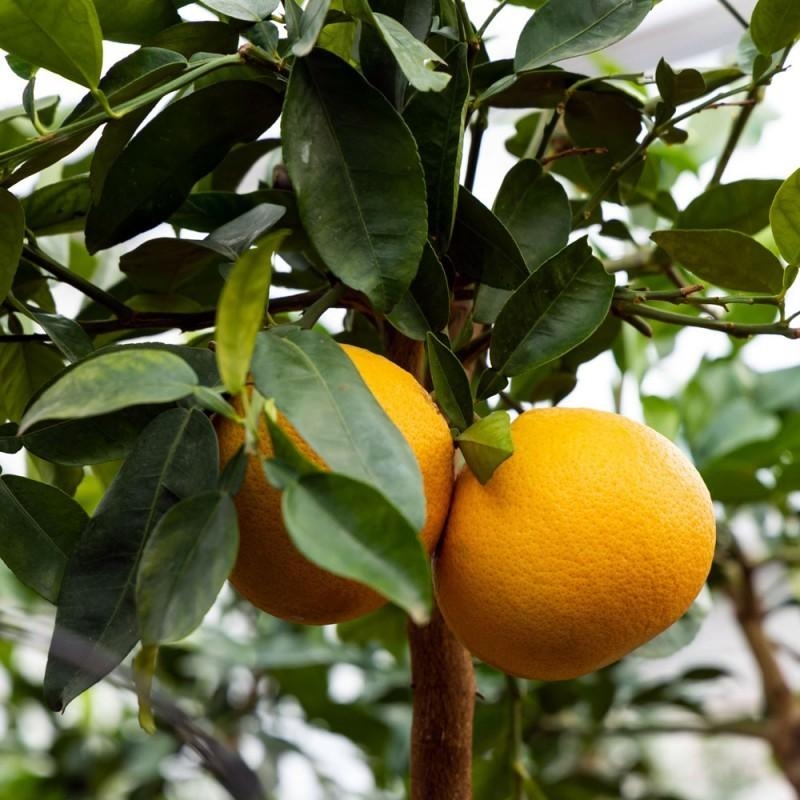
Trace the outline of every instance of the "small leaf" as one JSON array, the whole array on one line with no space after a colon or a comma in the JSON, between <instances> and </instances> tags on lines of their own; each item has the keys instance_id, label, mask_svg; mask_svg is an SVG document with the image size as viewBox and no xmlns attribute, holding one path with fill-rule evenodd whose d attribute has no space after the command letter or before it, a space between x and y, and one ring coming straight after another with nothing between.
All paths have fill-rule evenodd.
<instances>
[{"instance_id":1,"label":"small leaf","mask_svg":"<svg viewBox=\"0 0 800 800\"><path fill-rule=\"evenodd\" d=\"M486 484L499 466L513 454L514 450L510 429L510 417L506 411L496 411L472 425L460 434L456 440L468 466L482 484Z\"/></svg>"},{"instance_id":2,"label":"small leaf","mask_svg":"<svg viewBox=\"0 0 800 800\"><path fill-rule=\"evenodd\" d=\"M401 299L416 273L427 232L424 177L413 137L393 107L349 65L329 52L315 51L293 65L282 118L284 153L296 194L300 216L312 242L327 267L346 284L365 293L379 312L387 312Z\"/></svg>"},{"instance_id":3,"label":"small leaf","mask_svg":"<svg viewBox=\"0 0 800 800\"><path fill-rule=\"evenodd\" d=\"M752 14L750 32L753 40L761 53L769 55L790 45L800 36L800 6L793 0L758 0Z\"/></svg>"},{"instance_id":4,"label":"small leaf","mask_svg":"<svg viewBox=\"0 0 800 800\"><path fill-rule=\"evenodd\" d=\"M513 237L517 244L528 268L531 272L566 246L571 228L571 208L564 188L552 175L544 174L540 164L533 159L522 159L506 174L495 201L494 212Z\"/></svg>"},{"instance_id":5,"label":"small leaf","mask_svg":"<svg viewBox=\"0 0 800 800\"><path fill-rule=\"evenodd\" d=\"M644 658L664 658L671 655L689 644L696 636L711 608L711 597L708 590L704 590L693 603L685 614L675 623L653 639L633 651L632 656Z\"/></svg>"},{"instance_id":6,"label":"small leaf","mask_svg":"<svg viewBox=\"0 0 800 800\"><path fill-rule=\"evenodd\" d=\"M147 733L152 734L156 733L156 728L151 699L153 679L155 672L159 647L151 645L143 645L134 658L132 666L133 680L139 708L138 719L140 727Z\"/></svg>"},{"instance_id":7,"label":"small leaf","mask_svg":"<svg viewBox=\"0 0 800 800\"><path fill-rule=\"evenodd\" d=\"M17 198L10 192L0 187L0 304L5 300L12 286L23 248L25 229L25 220L22 206Z\"/></svg>"},{"instance_id":8,"label":"small leaf","mask_svg":"<svg viewBox=\"0 0 800 800\"><path fill-rule=\"evenodd\" d=\"M171 353L157 350L131 349L105 353L80 363L44 391L27 411L20 425L20 432L24 433L36 423L48 419L82 418L103 414L133 405L169 402L187 396L198 383L198 377L194 370L180 357Z\"/></svg>"},{"instance_id":9,"label":"small leaf","mask_svg":"<svg viewBox=\"0 0 800 800\"><path fill-rule=\"evenodd\" d=\"M461 432L471 425L474 415L472 395L468 378L461 363L449 347L442 343L438 337L429 332L426 339L426 346L429 366L437 403L451 424Z\"/></svg>"},{"instance_id":10,"label":"small leaf","mask_svg":"<svg viewBox=\"0 0 800 800\"><path fill-rule=\"evenodd\" d=\"M331 4L331 0L308 0L305 9L298 14L297 25L290 25L290 40L292 44L292 53L297 56L303 57L309 54L314 47L325 23L326 17ZM297 9L296 3L292 2L289 8ZM292 19L287 8L287 22Z\"/></svg>"},{"instance_id":11,"label":"small leaf","mask_svg":"<svg viewBox=\"0 0 800 800\"><path fill-rule=\"evenodd\" d=\"M77 502L59 489L24 477L6 475L0 477L0 556L16 577L50 602L56 602L67 561L88 520L86 513Z\"/></svg>"},{"instance_id":12,"label":"small leaf","mask_svg":"<svg viewBox=\"0 0 800 800\"><path fill-rule=\"evenodd\" d=\"M417 624L424 624L429 617L432 598L428 561L420 542L405 516L375 488L346 476L334 473L318 473L305 476L287 487L283 494L282 507L287 529L294 543L307 558L330 572L366 584L406 610Z\"/></svg>"},{"instance_id":13,"label":"small leaf","mask_svg":"<svg viewBox=\"0 0 800 800\"><path fill-rule=\"evenodd\" d=\"M0 48L37 66L45 68L70 80L91 88L97 87L102 67L102 35L97 14L93 0L70 0L67 8L61 3L53 3L46 0L3 0L0 4Z\"/></svg>"},{"instance_id":14,"label":"small leaf","mask_svg":"<svg viewBox=\"0 0 800 800\"><path fill-rule=\"evenodd\" d=\"M425 502L419 465L406 440L385 413L361 378L356 368L340 346L327 336L314 331L291 330L283 337L270 332L258 334L252 371L257 390L266 397L274 398L276 405L325 463L333 470L374 486L395 504L417 530L421 528L425 518Z\"/></svg>"},{"instance_id":15,"label":"small leaf","mask_svg":"<svg viewBox=\"0 0 800 800\"><path fill-rule=\"evenodd\" d=\"M238 548L238 533L236 509L229 495L219 491L211 491L189 497L176 504L159 520L144 546L136 580L136 603L140 636L144 646L178 641L193 631L202 621L234 566Z\"/></svg>"},{"instance_id":16,"label":"small leaf","mask_svg":"<svg viewBox=\"0 0 800 800\"><path fill-rule=\"evenodd\" d=\"M654 0L594 0L590 3L580 0L548 0L533 16L524 27L520 35L515 56L515 71L520 72L531 70L569 58L594 52L605 48L634 31L645 18L654 4Z\"/></svg>"},{"instance_id":17,"label":"small leaf","mask_svg":"<svg viewBox=\"0 0 800 800\"><path fill-rule=\"evenodd\" d=\"M270 236L268 242L246 252L237 260L228 276L219 301L216 323L216 355L221 377L226 389L232 394L238 394L245 385L258 331L263 327L272 270L272 256L283 237Z\"/></svg>"},{"instance_id":18,"label":"small leaf","mask_svg":"<svg viewBox=\"0 0 800 800\"><path fill-rule=\"evenodd\" d=\"M293 480L304 475L321 471L320 468L299 451L292 439L278 423L278 417L274 402L268 401L265 411L265 419L271 442L275 461L281 462L281 466L286 468L283 473L291 472ZM268 460L264 465L269 480ZM276 488L284 489L287 484L282 484Z\"/></svg>"},{"instance_id":19,"label":"small leaf","mask_svg":"<svg viewBox=\"0 0 800 800\"><path fill-rule=\"evenodd\" d=\"M574 242L544 264L523 283L507 302L498 316L490 348L492 367L504 375L512 376L557 358L585 340L604 320L609 310L615 282L593 254L585 237Z\"/></svg>"},{"instance_id":20,"label":"small leaf","mask_svg":"<svg viewBox=\"0 0 800 800\"><path fill-rule=\"evenodd\" d=\"M17 435L18 427L16 423L12 422L0 424L0 452L12 454L18 452L23 446L22 440Z\"/></svg>"},{"instance_id":21,"label":"small leaf","mask_svg":"<svg viewBox=\"0 0 800 800\"><path fill-rule=\"evenodd\" d=\"M774 198L770 211L770 223L775 240L782 255L791 264L800 264L800 170L797 170L782 184Z\"/></svg>"},{"instance_id":22,"label":"small leaf","mask_svg":"<svg viewBox=\"0 0 800 800\"><path fill-rule=\"evenodd\" d=\"M134 646L138 638L135 603L135 581L142 549L154 525L170 508L182 499L214 488L218 479L218 451L216 435L208 418L197 410L173 409L160 415L144 430L131 454L122 466L96 510L71 556L62 583L54 633L44 680L45 700L52 709L59 710L115 667ZM68 659L65 654L71 651L80 654L78 659Z\"/></svg>"},{"instance_id":23,"label":"small leaf","mask_svg":"<svg viewBox=\"0 0 800 800\"><path fill-rule=\"evenodd\" d=\"M769 213L770 207L781 184L779 180L760 180L750 179L714 186L695 198L680 215L675 226L682 229L726 229L739 231L746 234L754 235L769 225Z\"/></svg>"},{"instance_id":24,"label":"small leaf","mask_svg":"<svg viewBox=\"0 0 800 800\"><path fill-rule=\"evenodd\" d=\"M649 237L668 253L670 257L703 280L726 289L777 294L782 290L783 269L777 258L766 248L750 236L731 230L672 230L655 232Z\"/></svg>"},{"instance_id":25,"label":"small leaf","mask_svg":"<svg viewBox=\"0 0 800 800\"><path fill-rule=\"evenodd\" d=\"M80 361L94 351L92 343L88 336L78 323L73 320L63 316L49 313L23 306L26 314L40 326L69 361L74 362Z\"/></svg>"}]
</instances>

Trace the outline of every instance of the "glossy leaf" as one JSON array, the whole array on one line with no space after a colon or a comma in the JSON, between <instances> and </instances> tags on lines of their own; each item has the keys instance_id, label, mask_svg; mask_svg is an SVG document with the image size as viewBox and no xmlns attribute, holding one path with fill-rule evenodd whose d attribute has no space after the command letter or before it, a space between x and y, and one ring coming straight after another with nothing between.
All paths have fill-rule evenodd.
<instances>
[{"instance_id":1,"label":"glossy leaf","mask_svg":"<svg viewBox=\"0 0 800 800\"><path fill-rule=\"evenodd\" d=\"M490 349L492 367L504 375L512 376L561 356L586 339L603 321L609 310L614 287L614 279L605 271L584 238L573 243L548 261L529 277L509 299L497 318Z\"/></svg>"},{"instance_id":2,"label":"glossy leaf","mask_svg":"<svg viewBox=\"0 0 800 800\"><path fill-rule=\"evenodd\" d=\"M163 29L181 22L172 0L94 0L104 38L115 41L138 44L146 41Z\"/></svg>"},{"instance_id":3,"label":"glossy leaf","mask_svg":"<svg viewBox=\"0 0 800 800\"><path fill-rule=\"evenodd\" d=\"M469 278L499 289L515 289L528 277L529 272L519 248L508 230L497 217L465 188L460 187L458 207L452 242L448 254L457 270Z\"/></svg>"},{"instance_id":4,"label":"glossy leaf","mask_svg":"<svg viewBox=\"0 0 800 800\"><path fill-rule=\"evenodd\" d=\"M446 275L442 265L430 244L426 244L418 271L408 290L387 316L392 325L409 338L423 341L429 331L437 332L443 330L448 322L450 311L450 291Z\"/></svg>"},{"instance_id":5,"label":"glossy leaf","mask_svg":"<svg viewBox=\"0 0 800 800\"><path fill-rule=\"evenodd\" d=\"M462 432L472 424L474 415L472 395L468 378L461 363L452 351L437 337L430 333L426 337L426 345L428 364L437 403L452 426Z\"/></svg>"},{"instance_id":6,"label":"glossy leaf","mask_svg":"<svg viewBox=\"0 0 800 800\"><path fill-rule=\"evenodd\" d=\"M277 8L278 4L277 0L202 0L202 4L212 10L234 19L252 22L258 22L269 17L272 12Z\"/></svg>"},{"instance_id":7,"label":"glossy leaf","mask_svg":"<svg viewBox=\"0 0 800 800\"><path fill-rule=\"evenodd\" d=\"M164 351L131 348L103 354L78 364L42 393L27 411L20 425L21 434L42 420L90 417L134 405L167 402L179 399L191 393L194 386L198 384L198 375L180 356Z\"/></svg>"},{"instance_id":8,"label":"glossy leaf","mask_svg":"<svg viewBox=\"0 0 800 800\"><path fill-rule=\"evenodd\" d=\"M0 477L0 556L16 577L50 602L56 601L67 561L88 520L86 513L76 501L57 488L24 477L6 475Z\"/></svg>"},{"instance_id":9,"label":"glossy leaf","mask_svg":"<svg viewBox=\"0 0 800 800\"><path fill-rule=\"evenodd\" d=\"M555 178L543 172L540 164L532 159L522 159L506 174L495 201L494 212L500 221L505 225L517 244L528 268L531 272L566 246L571 228L571 209L565 190Z\"/></svg>"},{"instance_id":10,"label":"glossy leaf","mask_svg":"<svg viewBox=\"0 0 800 800\"><path fill-rule=\"evenodd\" d=\"M218 490L187 497L172 507L159 520L144 546L136 580L136 606L141 640L146 645L177 641L191 633L202 621L233 568L238 550L238 532L236 510L229 495Z\"/></svg>"},{"instance_id":11,"label":"glossy leaf","mask_svg":"<svg viewBox=\"0 0 800 800\"><path fill-rule=\"evenodd\" d=\"M341 59L320 50L295 63L286 96L282 126L285 157L296 193L300 216L316 250L331 271L346 284L365 293L378 311L388 312L404 294L416 273L427 232L424 178L414 140L401 118L382 96Z\"/></svg>"},{"instance_id":12,"label":"glossy leaf","mask_svg":"<svg viewBox=\"0 0 800 800\"><path fill-rule=\"evenodd\" d=\"M216 357L223 383L230 394L238 394L243 388L247 378L258 332L264 325L272 267L271 258L280 240L270 236L270 241L243 253L230 271L218 305L216 323Z\"/></svg>"},{"instance_id":13,"label":"glossy leaf","mask_svg":"<svg viewBox=\"0 0 800 800\"><path fill-rule=\"evenodd\" d=\"M217 481L218 452L216 435L210 422L202 412L174 409L159 416L145 429L97 508L70 558L59 595L55 629L44 680L45 700L52 709L59 710L115 667L134 646L138 638L135 604L135 582L142 549L154 525L171 507L184 498L214 489ZM81 654L78 663L71 663L60 656L66 647Z\"/></svg>"},{"instance_id":14,"label":"glossy leaf","mask_svg":"<svg viewBox=\"0 0 800 800\"><path fill-rule=\"evenodd\" d=\"M344 475L333 473L317 473L305 476L288 486L283 495L282 506L285 523L294 543L307 558L331 572L366 584L406 610L417 624L423 624L429 617L432 595L428 561L421 544L407 518L374 487Z\"/></svg>"},{"instance_id":15,"label":"glossy leaf","mask_svg":"<svg viewBox=\"0 0 800 800\"><path fill-rule=\"evenodd\" d=\"M25 306L25 313L39 325L68 360L72 362L79 361L94 351L92 343L88 336L80 325L72 319L56 314L49 313Z\"/></svg>"},{"instance_id":16,"label":"glossy leaf","mask_svg":"<svg viewBox=\"0 0 800 800\"><path fill-rule=\"evenodd\" d=\"M226 81L201 88L169 105L133 138L109 169L97 204L90 210L86 227L87 247L92 252L109 247L146 230L163 221L180 206L198 180L216 166L235 143L254 139L277 119L280 109L280 98L272 89L253 81Z\"/></svg>"},{"instance_id":17,"label":"glossy leaf","mask_svg":"<svg viewBox=\"0 0 800 800\"><path fill-rule=\"evenodd\" d=\"M102 36L99 21L93 0L68 0L70 6L65 10L63 3L53 3L48 0L0 0L0 48L39 67L43 67L79 84L92 88L97 87L102 67Z\"/></svg>"},{"instance_id":18,"label":"glossy leaf","mask_svg":"<svg viewBox=\"0 0 800 800\"><path fill-rule=\"evenodd\" d=\"M331 0L309 0L299 17L297 26L289 26L290 39L292 43L292 54L302 57L308 55L314 47L325 23L326 17L331 4ZM292 19L287 12L287 21ZM296 4L292 3L292 8Z\"/></svg>"},{"instance_id":19,"label":"glossy leaf","mask_svg":"<svg viewBox=\"0 0 800 800\"><path fill-rule=\"evenodd\" d=\"M292 330L284 336L263 333L258 336L252 370L256 387L266 398L273 398L278 408L331 469L374 486L396 505L416 529L421 528L425 515L425 503L419 466L407 442L374 398L347 355L332 339L315 331Z\"/></svg>"},{"instance_id":20,"label":"glossy leaf","mask_svg":"<svg viewBox=\"0 0 800 800\"><path fill-rule=\"evenodd\" d=\"M499 466L513 454L514 450L510 428L511 421L507 411L496 411L477 421L459 435L456 440L468 467L482 484L486 484Z\"/></svg>"},{"instance_id":21,"label":"glossy leaf","mask_svg":"<svg viewBox=\"0 0 800 800\"><path fill-rule=\"evenodd\" d=\"M775 240L782 255L791 264L800 264L800 169L787 178L783 183L775 196L770 212L770 223Z\"/></svg>"},{"instance_id":22,"label":"glossy leaf","mask_svg":"<svg viewBox=\"0 0 800 800\"><path fill-rule=\"evenodd\" d=\"M729 229L752 235L757 233L769 225L769 210L781 182L777 180L764 180L750 179L714 186L694 199L679 216L675 227L686 229Z\"/></svg>"},{"instance_id":23,"label":"glossy leaf","mask_svg":"<svg viewBox=\"0 0 800 800\"><path fill-rule=\"evenodd\" d=\"M416 141L426 180L429 228L432 239L440 252L446 251L455 221L466 114L469 95L469 75L467 65L467 46L459 43L447 59L454 77L440 93L416 93L403 111L403 117L410 128Z\"/></svg>"},{"instance_id":24,"label":"glossy leaf","mask_svg":"<svg viewBox=\"0 0 800 800\"><path fill-rule=\"evenodd\" d=\"M792 44L800 35L800 6L792 0L758 0L751 16L750 33L754 42L762 54L769 55Z\"/></svg>"},{"instance_id":25,"label":"glossy leaf","mask_svg":"<svg viewBox=\"0 0 800 800\"><path fill-rule=\"evenodd\" d=\"M569 58L601 50L628 35L639 26L654 5L653 0L594 0L588 4L585 0L549 0L532 17L521 32L515 55L515 68L517 72L531 70Z\"/></svg>"},{"instance_id":26,"label":"glossy leaf","mask_svg":"<svg viewBox=\"0 0 800 800\"><path fill-rule=\"evenodd\" d=\"M25 232L25 219L23 209L18 199L10 192L5 189L0 188L0 303L5 299L11 289L22 252Z\"/></svg>"},{"instance_id":27,"label":"glossy leaf","mask_svg":"<svg viewBox=\"0 0 800 800\"><path fill-rule=\"evenodd\" d=\"M777 294L782 290L783 269L777 258L766 248L754 239L737 231L723 230L673 230L655 232L650 237L676 261L701 279L726 289Z\"/></svg>"}]
</instances>

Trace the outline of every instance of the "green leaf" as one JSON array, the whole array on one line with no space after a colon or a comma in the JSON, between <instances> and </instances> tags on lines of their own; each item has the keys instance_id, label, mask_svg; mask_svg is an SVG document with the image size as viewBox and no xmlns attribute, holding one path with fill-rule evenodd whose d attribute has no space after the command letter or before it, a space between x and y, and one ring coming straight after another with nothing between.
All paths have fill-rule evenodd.
<instances>
[{"instance_id":1,"label":"green leaf","mask_svg":"<svg viewBox=\"0 0 800 800\"><path fill-rule=\"evenodd\" d=\"M0 418L15 421L20 420L29 401L36 391L64 367L61 356L55 348L36 342L7 343L0 346L0 375L2 375L2 391L0 391Z\"/></svg>"},{"instance_id":2,"label":"green leaf","mask_svg":"<svg viewBox=\"0 0 800 800\"><path fill-rule=\"evenodd\" d=\"M417 624L424 624L429 618L432 596L428 561L421 544L407 518L374 487L344 475L333 473L318 473L305 476L289 486L283 493L282 508L286 527L294 543L307 558L332 573L364 583L406 610Z\"/></svg>"},{"instance_id":3,"label":"green leaf","mask_svg":"<svg viewBox=\"0 0 800 800\"><path fill-rule=\"evenodd\" d=\"M511 234L519 247L528 269L531 273L544 262L566 246L571 228L571 208L565 191L561 184L550 175L544 174L540 163L531 159L522 159L506 174L495 201L494 212Z\"/></svg>"},{"instance_id":4,"label":"green leaf","mask_svg":"<svg viewBox=\"0 0 800 800\"><path fill-rule=\"evenodd\" d=\"M23 205L27 226L38 236L77 231L81 229L90 204L91 196L88 176L77 176L44 187L35 191L23 201Z\"/></svg>"},{"instance_id":5,"label":"green leaf","mask_svg":"<svg viewBox=\"0 0 800 800\"><path fill-rule=\"evenodd\" d=\"M533 16L524 27L520 35L515 56L515 71L520 72L531 70L569 58L582 55L603 49L633 32L645 18L654 4L653 0L594 0L590 3L580 0L549 0Z\"/></svg>"},{"instance_id":6,"label":"green leaf","mask_svg":"<svg viewBox=\"0 0 800 800\"><path fill-rule=\"evenodd\" d=\"M234 19L252 22L258 22L269 17L278 5L277 0L201 0L201 4L212 10Z\"/></svg>"},{"instance_id":7,"label":"green leaf","mask_svg":"<svg viewBox=\"0 0 800 800\"><path fill-rule=\"evenodd\" d=\"M469 380L461 363L449 347L442 343L440 339L429 332L426 338L428 363L437 403L451 424L460 431L467 429L472 423L474 417L473 400Z\"/></svg>"},{"instance_id":8,"label":"green leaf","mask_svg":"<svg viewBox=\"0 0 800 800\"><path fill-rule=\"evenodd\" d=\"M800 264L800 169L787 178L783 183L775 196L770 212L770 223L775 240L782 255L791 264Z\"/></svg>"},{"instance_id":9,"label":"green leaf","mask_svg":"<svg viewBox=\"0 0 800 800\"><path fill-rule=\"evenodd\" d=\"M390 323L407 337L420 341L424 341L428 331L438 332L444 329L448 322L450 311L450 290L445 271L434 250L430 244L426 244L418 270L408 290L387 316Z\"/></svg>"},{"instance_id":10,"label":"green leaf","mask_svg":"<svg viewBox=\"0 0 800 800\"><path fill-rule=\"evenodd\" d=\"M459 194L458 207L452 242L447 255L458 272L474 280L499 289L515 289L528 277L529 272L518 246L506 227L495 215L466 189L462 186Z\"/></svg>"},{"instance_id":11,"label":"green leaf","mask_svg":"<svg viewBox=\"0 0 800 800\"><path fill-rule=\"evenodd\" d=\"M546 262L522 284L505 305L497 318L490 349L492 366L502 374L512 376L561 356L586 339L604 320L609 310L614 287L613 277L606 273L600 261L595 258L585 237L573 243Z\"/></svg>"},{"instance_id":12,"label":"green leaf","mask_svg":"<svg viewBox=\"0 0 800 800\"><path fill-rule=\"evenodd\" d=\"M149 43L153 47L158 47L177 52L188 58L197 53L208 53L227 54L236 52L240 38L235 27L218 21L197 21L180 23L161 31L152 38Z\"/></svg>"},{"instance_id":13,"label":"green leaf","mask_svg":"<svg viewBox=\"0 0 800 800\"><path fill-rule=\"evenodd\" d=\"M0 48L37 66L45 68L79 84L92 88L97 87L102 67L102 36L96 9L92 0L68 0L68 8L62 3L53 3L46 0L0 0Z\"/></svg>"},{"instance_id":14,"label":"green leaf","mask_svg":"<svg viewBox=\"0 0 800 800\"><path fill-rule=\"evenodd\" d=\"M132 676L138 703L138 721L141 728L148 734L155 734L157 730L152 705L152 685L157 663L158 646L143 646L132 660Z\"/></svg>"},{"instance_id":15,"label":"green leaf","mask_svg":"<svg viewBox=\"0 0 800 800\"><path fill-rule=\"evenodd\" d=\"M94 0L103 34L103 38L121 42L139 44L147 41L161 30L181 22L172 0Z\"/></svg>"},{"instance_id":16,"label":"green leaf","mask_svg":"<svg viewBox=\"0 0 800 800\"><path fill-rule=\"evenodd\" d=\"M50 602L56 601L68 558L88 521L87 515L78 503L59 489L24 477L5 475L0 478L0 556L17 578Z\"/></svg>"},{"instance_id":17,"label":"green leaf","mask_svg":"<svg viewBox=\"0 0 800 800\"><path fill-rule=\"evenodd\" d=\"M782 290L783 269L778 259L766 248L751 237L737 231L727 230L673 230L655 232L649 237L668 253L670 257L703 280L726 289L777 294Z\"/></svg>"},{"instance_id":18,"label":"green leaf","mask_svg":"<svg viewBox=\"0 0 800 800\"><path fill-rule=\"evenodd\" d=\"M276 405L314 450L331 469L374 486L395 504L418 531L425 519L425 503L419 466L407 442L379 405L344 351L329 337L314 331L291 330L284 336L262 333L258 336L252 370L256 387L263 396L275 399Z\"/></svg>"},{"instance_id":19,"label":"green leaf","mask_svg":"<svg viewBox=\"0 0 800 800\"><path fill-rule=\"evenodd\" d=\"M193 631L202 621L234 566L238 548L238 533L236 509L229 495L219 491L210 491L186 498L172 507L157 523L144 547L136 581L136 605L141 639L144 645L178 641Z\"/></svg>"},{"instance_id":20,"label":"green leaf","mask_svg":"<svg viewBox=\"0 0 800 800\"><path fill-rule=\"evenodd\" d=\"M404 294L416 273L427 232L424 177L412 135L392 106L352 68L333 54L317 51L294 63L286 97L282 125L285 159L296 191L300 216L313 244L326 265L344 283L367 294L377 311L388 312Z\"/></svg>"},{"instance_id":21,"label":"green leaf","mask_svg":"<svg viewBox=\"0 0 800 800\"><path fill-rule=\"evenodd\" d=\"M754 42L762 54L769 55L792 44L800 35L800 6L793 0L758 0L751 17L750 33Z\"/></svg>"},{"instance_id":22,"label":"green leaf","mask_svg":"<svg viewBox=\"0 0 800 800\"><path fill-rule=\"evenodd\" d=\"M79 363L43 392L27 411L20 425L20 432L24 433L36 423L48 419L82 418L103 414L132 405L169 402L187 396L198 383L198 375L182 358L169 352L141 349L126 349L103 354Z\"/></svg>"},{"instance_id":23,"label":"green leaf","mask_svg":"<svg viewBox=\"0 0 800 800\"><path fill-rule=\"evenodd\" d=\"M47 334L53 342L69 361L74 362L80 361L95 350L88 336L78 323L71 319L57 314L52 314L25 306L21 306L27 315L37 323Z\"/></svg>"},{"instance_id":24,"label":"green leaf","mask_svg":"<svg viewBox=\"0 0 800 800\"><path fill-rule=\"evenodd\" d=\"M249 371L257 333L264 325L272 267L271 258L283 237L270 236L269 241L243 253L234 265L228 276L217 307L216 330L216 357L223 383L230 394L237 394L243 389Z\"/></svg>"},{"instance_id":25,"label":"green leaf","mask_svg":"<svg viewBox=\"0 0 800 800\"><path fill-rule=\"evenodd\" d=\"M218 470L218 452L216 435L208 418L197 410L173 409L157 417L143 432L131 454L120 469L85 530L70 558L59 595L55 629L44 680L45 700L52 709L59 710L115 667L134 646L138 638L135 602L135 584L141 553L152 528L165 513L180 500L215 488ZM64 650L78 653L77 664L64 658Z\"/></svg>"},{"instance_id":26,"label":"green leaf","mask_svg":"<svg viewBox=\"0 0 800 800\"><path fill-rule=\"evenodd\" d=\"M12 454L18 452L23 446L22 440L17 435L18 427L16 423L10 422L0 424L0 452Z\"/></svg>"},{"instance_id":27,"label":"green leaf","mask_svg":"<svg viewBox=\"0 0 800 800\"><path fill-rule=\"evenodd\" d=\"M0 304L4 301L11 289L22 252L25 232L25 219L22 206L17 198L10 192L0 187Z\"/></svg>"},{"instance_id":28,"label":"green leaf","mask_svg":"<svg viewBox=\"0 0 800 800\"><path fill-rule=\"evenodd\" d=\"M429 230L432 238L440 252L445 252L449 243L455 219L466 116L469 97L469 73L467 63L467 46L460 42L447 59L454 78L440 93L415 92L402 114L415 137L426 180Z\"/></svg>"},{"instance_id":29,"label":"green leaf","mask_svg":"<svg viewBox=\"0 0 800 800\"><path fill-rule=\"evenodd\" d=\"M280 111L280 98L271 88L254 81L233 81L217 83L201 88L169 105L134 137L111 166L102 187L102 193L88 215L86 227L87 248L92 252L109 247L155 226L179 208L197 181L215 167L235 143L253 140L276 120Z\"/></svg>"},{"instance_id":30,"label":"green leaf","mask_svg":"<svg viewBox=\"0 0 800 800\"><path fill-rule=\"evenodd\" d=\"M486 417L476 422L460 434L456 440L467 464L481 484L486 484L499 466L513 454L514 448L510 428L511 423L508 411L494 411Z\"/></svg>"},{"instance_id":31,"label":"green leaf","mask_svg":"<svg viewBox=\"0 0 800 800\"><path fill-rule=\"evenodd\" d=\"M664 658L673 654L685 647L694 639L711 609L710 593L706 590L701 593L682 617L665 631L633 651L632 655L641 658Z\"/></svg>"},{"instance_id":32,"label":"green leaf","mask_svg":"<svg viewBox=\"0 0 800 800\"><path fill-rule=\"evenodd\" d=\"M300 57L307 56L314 47L325 23L326 17L331 4L331 0L309 0L305 8L299 16L299 24L290 26L290 40L292 44L292 53ZM292 19L287 12L287 20ZM296 7L293 2L291 7Z\"/></svg>"},{"instance_id":33,"label":"green leaf","mask_svg":"<svg viewBox=\"0 0 800 800\"><path fill-rule=\"evenodd\" d=\"M780 180L764 180L748 179L712 187L694 199L679 216L675 227L685 229L722 229L735 230L745 234L754 235L769 225L769 213L770 207L781 184Z\"/></svg>"}]
</instances>

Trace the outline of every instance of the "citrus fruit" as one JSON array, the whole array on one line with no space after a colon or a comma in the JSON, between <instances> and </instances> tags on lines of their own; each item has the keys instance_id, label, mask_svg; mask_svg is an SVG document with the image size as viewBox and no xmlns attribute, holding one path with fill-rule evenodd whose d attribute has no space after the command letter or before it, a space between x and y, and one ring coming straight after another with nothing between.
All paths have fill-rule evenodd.
<instances>
[{"instance_id":1,"label":"citrus fruit","mask_svg":"<svg viewBox=\"0 0 800 800\"><path fill-rule=\"evenodd\" d=\"M289 621L311 624L325 624L344 621L369 613L385 603L385 599L363 584L331 574L306 559L294 546L283 524L281 514L281 493L267 483L258 458L251 455L241 489L235 497L240 529L240 545L237 560L229 581L245 598L262 610ZM448 426L428 394L410 374L387 359L358 347L343 345L344 349L383 409L405 437L417 459L421 470L426 501L426 521L419 535L429 554L435 547L448 511L453 483L453 444ZM244 441L241 425L220 418L217 424L221 461L226 464ZM321 467L324 463L286 420L281 425L303 454ZM263 422L259 431L261 454L272 455L271 441Z\"/></svg>"},{"instance_id":2,"label":"citrus fruit","mask_svg":"<svg viewBox=\"0 0 800 800\"><path fill-rule=\"evenodd\" d=\"M676 446L652 429L616 414L584 409L541 409L520 414L511 427L515 451L483 486L466 467L457 478L450 516L435 559L434 572L438 602L448 625L472 654L512 675L545 680L570 679L610 664L668 627L686 611L707 578L715 543L715 520L710 496L698 472Z\"/></svg>"}]
</instances>

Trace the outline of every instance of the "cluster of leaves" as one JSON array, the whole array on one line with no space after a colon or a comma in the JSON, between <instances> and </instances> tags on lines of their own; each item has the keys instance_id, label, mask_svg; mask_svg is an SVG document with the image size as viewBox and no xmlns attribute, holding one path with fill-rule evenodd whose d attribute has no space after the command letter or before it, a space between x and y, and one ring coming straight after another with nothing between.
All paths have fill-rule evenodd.
<instances>
[{"instance_id":1,"label":"cluster of leaves","mask_svg":"<svg viewBox=\"0 0 800 800\"><path fill-rule=\"evenodd\" d=\"M347 309L342 340L396 354L410 340L424 348L427 376L465 459L483 481L510 452L507 410L563 398L575 387L578 366L610 348L627 371L624 323L668 343L670 327L699 326L746 337L756 333L797 336L783 305L800 263L800 172L785 179L720 182L725 166L763 89L781 71L800 28L800 15L790 0L759 0L734 67L703 72L659 63L653 75L587 75L558 68L560 60L602 49L634 31L655 4L651 0L553 1L538 5L520 34L513 59L491 59L482 37L493 16L477 29L461 2L286 0L282 10L271 0L203 0L214 20L185 22L178 11L190 3L75 0L64 15L41 3L0 0L0 45L25 85L19 107L0 112L0 451L27 453L31 477L0 476L0 555L17 577L58 609L44 686L48 705L61 709L143 643L136 662L144 699L156 647L186 638L210 609L236 557L238 531L233 501L261 418L269 425L277 456L263 465L269 481L282 489L286 525L301 552L332 571L366 582L421 622L432 604L428 564L414 536L425 518L422 485L415 459L340 349L316 325L327 308ZM787 503L794 468L792 376L747 374L738 368L691 384L684 400L645 398L645 414L654 426L685 437L719 500ZM690 124L701 114L713 114L730 99L743 104L707 189L681 210L670 191L691 156ZM517 132L506 146L517 159L490 208L472 192L482 136L494 109L519 109ZM398 729L381 705L347 723L323 690L304 696L305 711L396 765ZM75 108L61 110L58 98L37 96L37 70L50 70L89 90ZM244 427L247 447L221 472L212 413ZM322 473L302 458L274 424L277 408L333 469ZM136 46L102 74L103 40ZM77 289L86 300L75 316L67 315L55 282ZM125 342L174 330L197 333L183 344ZM369 649L376 630L348 634ZM476 753L501 751L479 738ZM612 273L625 271L630 284L617 286ZM150 234L166 222L177 235ZM701 295L698 278L717 288Z\"/></svg>"}]
</instances>

